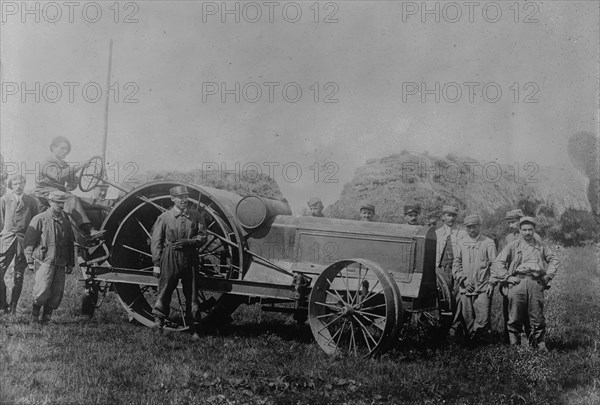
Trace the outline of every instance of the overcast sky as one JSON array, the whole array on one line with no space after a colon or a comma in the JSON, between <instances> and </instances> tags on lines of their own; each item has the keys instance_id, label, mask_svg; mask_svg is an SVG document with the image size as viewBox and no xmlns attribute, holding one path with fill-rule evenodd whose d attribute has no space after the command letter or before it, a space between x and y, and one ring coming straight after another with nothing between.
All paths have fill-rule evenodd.
<instances>
[{"instance_id":1,"label":"overcast sky","mask_svg":"<svg viewBox=\"0 0 600 405\"><path fill-rule=\"evenodd\" d=\"M516 9L513 2L479 2L470 10L468 2L427 2L430 13L422 14L422 2L355 1L345 2L291 2L226 3L230 9L238 8L240 14L222 14L222 2L122 2L117 14L112 2L75 2L71 9L61 1L49 6L40 2L25 3L30 10L39 9L39 14L25 14L21 2L2 1L1 33L2 89L0 147L6 162L24 162L29 168L49 154L49 141L60 134L72 140L73 150L68 160L79 161L102 153L104 95L95 102L97 87L106 88L109 40L114 40L111 81L120 89L110 97L107 159L121 179L134 171L127 163L134 162L140 170L211 168L212 162L234 171L259 166L267 175L270 167L282 191L297 212L311 196L320 195L326 206L336 201L343 186L366 160L409 150L443 156L450 152L505 163L569 166L566 150L567 139L578 130L598 132L599 10L598 2L521 2ZM423 82L429 93L421 93Z\"/></svg>"}]
</instances>

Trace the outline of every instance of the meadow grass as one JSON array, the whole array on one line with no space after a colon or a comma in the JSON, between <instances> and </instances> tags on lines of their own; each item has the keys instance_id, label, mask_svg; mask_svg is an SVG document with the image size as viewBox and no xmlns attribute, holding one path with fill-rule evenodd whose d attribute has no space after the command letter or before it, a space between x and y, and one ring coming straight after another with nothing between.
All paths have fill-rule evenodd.
<instances>
[{"instance_id":1,"label":"meadow grass","mask_svg":"<svg viewBox=\"0 0 600 405\"><path fill-rule=\"evenodd\" d=\"M192 344L189 334L168 332L160 336L152 330L130 322L112 292L91 321L78 315L82 290L75 274L68 278L64 300L50 325L35 328L28 324L31 301L32 274L28 272L17 318L0 317L0 402L29 404L52 403L132 403L155 404L190 403L227 404L326 404L330 403L369 404L398 403L459 404L600 404L600 281L594 247L566 249L561 252L562 268L547 296L546 311L550 352L546 354L522 348L518 350L496 343L482 347L468 348L449 343L436 347L416 341L407 335L388 353L377 359L331 358L322 353L313 339L308 326L298 326L287 316L261 312L257 306L242 307L233 315L234 323L206 334L198 344ZM494 328L499 341L501 327L500 297L494 297Z\"/></svg>"}]
</instances>

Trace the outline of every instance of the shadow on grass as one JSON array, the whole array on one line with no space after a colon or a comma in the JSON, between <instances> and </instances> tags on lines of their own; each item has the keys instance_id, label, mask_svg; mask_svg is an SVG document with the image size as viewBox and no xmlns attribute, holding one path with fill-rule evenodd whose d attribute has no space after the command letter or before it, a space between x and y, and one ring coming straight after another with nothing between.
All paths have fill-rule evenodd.
<instances>
[{"instance_id":1,"label":"shadow on grass","mask_svg":"<svg viewBox=\"0 0 600 405\"><path fill-rule=\"evenodd\" d=\"M224 325L208 327L204 332L208 335L230 336L243 337L257 337L268 334L273 334L286 341L295 341L303 343L312 343L314 340L310 327L306 324L301 324L287 323L283 321L272 320L270 321L263 321L259 323L250 323L238 324L232 323Z\"/></svg>"}]
</instances>

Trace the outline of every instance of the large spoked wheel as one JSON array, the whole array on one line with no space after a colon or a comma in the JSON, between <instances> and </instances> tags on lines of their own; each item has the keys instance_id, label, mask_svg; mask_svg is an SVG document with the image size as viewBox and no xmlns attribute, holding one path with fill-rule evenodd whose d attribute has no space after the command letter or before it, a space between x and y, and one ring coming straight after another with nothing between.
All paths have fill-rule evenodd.
<instances>
[{"instance_id":1,"label":"large spoked wheel","mask_svg":"<svg viewBox=\"0 0 600 405\"><path fill-rule=\"evenodd\" d=\"M130 271L144 276L139 284L127 283L115 283L114 287L122 304L132 318L145 325L151 327L154 323L152 308L156 302L158 280L152 277L152 269L153 265L150 247L152 227L157 217L172 205L169 194L140 198L139 202L121 221L113 237L111 245L111 265L124 271ZM201 265L197 275L215 278L235 279L241 278L241 268L243 249L241 245L241 236L231 229L222 210L206 195L190 190L189 209L203 212L209 236L207 242L198 252ZM242 302L241 298L227 294L204 291L200 282L197 290L204 324L216 324L226 322L230 316ZM187 330L191 321L186 317L188 304L180 283L172 296L169 315L165 323L165 328L173 330Z\"/></svg>"},{"instance_id":2,"label":"large spoked wheel","mask_svg":"<svg viewBox=\"0 0 600 405\"><path fill-rule=\"evenodd\" d=\"M417 332L425 338L429 338L440 339L446 336L452 324L453 316L454 299L448 285L442 276L436 273L436 284L437 290L436 303L436 307L427 311L418 312L413 315L413 322L417 328Z\"/></svg>"},{"instance_id":3,"label":"large spoked wheel","mask_svg":"<svg viewBox=\"0 0 600 405\"><path fill-rule=\"evenodd\" d=\"M309 298L309 321L312 332L318 344L329 355L350 355L360 357L369 357L381 353L395 341L402 319L402 304L399 288L391 276L375 263L361 259L352 259L338 262L324 270L316 280Z\"/></svg>"},{"instance_id":4,"label":"large spoked wheel","mask_svg":"<svg viewBox=\"0 0 600 405\"><path fill-rule=\"evenodd\" d=\"M94 156L91 161L82 168L81 173L79 179L79 187L81 191L86 192L90 191L95 188L98 184L103 178L104 172L104 162L102 156Z\"/></svg>"}]
</instances>

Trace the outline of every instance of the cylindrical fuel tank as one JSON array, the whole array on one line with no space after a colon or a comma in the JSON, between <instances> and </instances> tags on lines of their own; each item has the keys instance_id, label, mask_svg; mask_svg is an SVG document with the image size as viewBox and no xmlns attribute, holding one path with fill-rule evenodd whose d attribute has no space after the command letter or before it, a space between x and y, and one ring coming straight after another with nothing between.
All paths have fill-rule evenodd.
<instances>
[{"instance_id":1,"label":"cylindrical fuel tank","mask_svg":"<svg viewBox=\"0 0 600 405\"><path fill-rule=\"evenodd\" d=\"M236 215L241 225L250 233L258 229L267 223L271 219L278 215L290 215L292 214L290 206L283 202L275 200L267 199L257 196L248 196L241 199L238 203L236 209Z\"/></svg>"}]
</instances>

